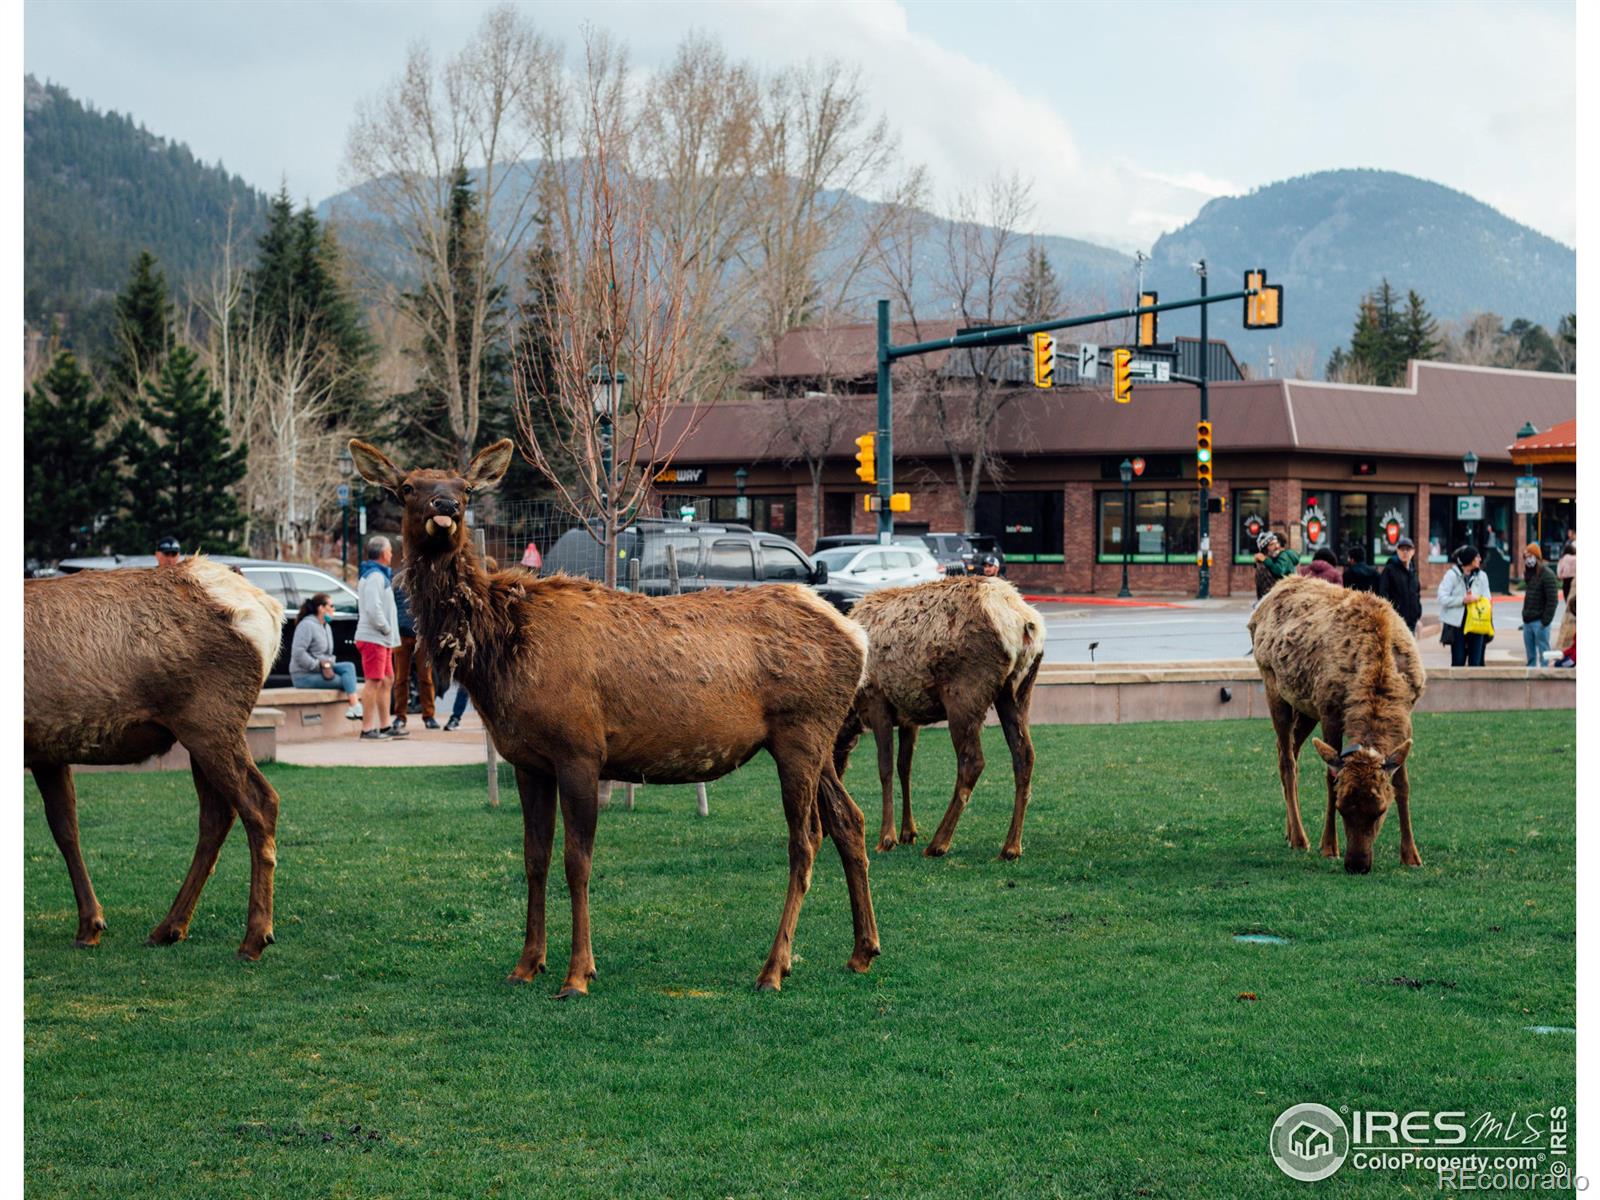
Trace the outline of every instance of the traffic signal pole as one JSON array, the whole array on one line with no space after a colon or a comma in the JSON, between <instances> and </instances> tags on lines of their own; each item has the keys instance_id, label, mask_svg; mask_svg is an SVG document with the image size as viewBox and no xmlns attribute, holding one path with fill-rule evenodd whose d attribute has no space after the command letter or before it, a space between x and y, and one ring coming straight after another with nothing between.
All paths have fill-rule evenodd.
<instances>
[{"instance_id":1,"label":"traffic signal pole","mask_svg":"<svg viewBox=\"0 0 1600 1200\"><path fill-rule=\"evenodd\" d=\"M1198 264L1200 284L1200 354L1199 375L1200 421L1209 421L1209 357L1207 287L1208 277L1205 260L1201 259ZM1209 489L1202 479L1199 486L1199 567L1197 599L1210 599L1210 578Z\"/></svg>"},{"instance_id":2,"label":"traffic signal pole","mask_svg":"<svg viewBox=\"0 0 1600 1200\"><path fill-rule=\"evenodd\" d=\"M1148 314L1200 306L1202 325L1202 351L1207 330L1205 314L1210 304L1244 299L1259 293L1254 287L1208 296L1205 275L1201 273L1201 297L1068 318L991 328L913 344L893 345L890 340L889 301L881 298L877 303L877 360L878 420L876 459L879 500L878 523L879 542L886 544L892 540L893 518L890 503L893 487L892 408L891 365L896 359L936 352L1024 342L1032 334L1139 317ZM1202 414L1207 411L1206 375L1208 354L1202 353L1201 373ZM1202 581L1202 596L1208 595L1208 573ZM1207 530L1206 514L1202 511L1202 535Z\"/></svg>"}]
</instances>

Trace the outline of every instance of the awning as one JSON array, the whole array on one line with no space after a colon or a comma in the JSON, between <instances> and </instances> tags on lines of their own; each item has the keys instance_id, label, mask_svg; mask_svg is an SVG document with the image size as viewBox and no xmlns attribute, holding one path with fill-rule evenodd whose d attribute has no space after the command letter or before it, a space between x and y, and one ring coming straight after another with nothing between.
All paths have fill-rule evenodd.
<instances>
[{"instance_id":1,"label":"awning","mask_svg":"<svg viewBox=\"0 0 1600 1200\"><path fill-rule=\"evenodd\" d=\"M1561 422L1542 432L1518 439L1509 448L1513 463L1519 466L1552 463L1576 463L1576 418Z\"/></svg>"}]
</instances>

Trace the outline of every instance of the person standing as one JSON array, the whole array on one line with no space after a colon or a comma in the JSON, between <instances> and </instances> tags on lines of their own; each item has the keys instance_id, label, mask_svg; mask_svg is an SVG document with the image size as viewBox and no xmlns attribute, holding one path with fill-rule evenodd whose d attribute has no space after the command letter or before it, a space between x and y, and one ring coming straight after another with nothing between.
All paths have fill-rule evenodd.
<instances>
[{"instance_id":1,"label":"person standing","mask_svg":"<svg viewBox=\"0 0 1600 1200\"><path fill-rule=\"evenodd\" d=\"M1576 666L1575 626L1576 618L1576 587L1574 578L1572 587L1566 599L1566 609L1556 642L1556 648L1562 651L1563 657L1556 665L1567 667Z\"/></svg>"},{"instance_id":2,"label":"person standing","mask_svg":"<svg viewBox=\"0 0 1600 1200\"><path fill-rule=\"evenodd\" d=\"M1408 537L1401 537L1395 551L1378 577L1377 593L1392 605L1414 635L1422 613L1422 603L1420 597L1420 579L1415 563L1416 544Z\"/></svg>"},{"instance_id":3,"label":"person standing","mask_svg":"<svg viewBox=\"0 0 1600 1200\"><path fill-rule=\"evenodd\" d=\"M157 544L155 551L156 565L160 567L166 567L174 565L182 561L181 544L175 536L168 535L161 538Z\"/></svg>"},{"instance_id":4,"label":"person standing","mask_svg":"<svg viewBox=\"0 0 1600 1200\"><path fill-rule=\"evenodd\" d=\"M392 578L393 547L385 536L376 535L368 541L367 557L361 566L358 588L359 618L354 640L361 656L364 679L362 739L383 739L406 736L406 730L390 728L390 696L394 673L392 650L400 641Z\"/></svg>"},{"instance_id":5,"label":"person standing","mask_svg":"<svg viewBox=\"0 0 1600 1200\"><path fill-rule=\"evenodd\" d=\"M1379 573L1372 567L1367 565L1365 551L1361 546L1351 546L1347 552L1347 562L1343 572L1343 586L1349 590L1373 592L1378 591Z\"/></svg>"},{"instance_id":6,"label":"person standing","mask_svg":"<svg viewBox=\"0 0 1600 1200\"><path fill-rule=\"evenodd\" d=\"M345 716L351 720L360 720L363 707L357 697L356 671L352 663L336 661L332 634L327 625L334 611L334 605L327 593L318 593L304 602L297 616L289 664L292 684L297 688L318 689L337 687L345 693L348 705Z\"/></svg>"},{"instance_id":7,"label":"person standing","mask_svg":"<svg viewBox=\"0 0 1600 1200\"><path fill-rule=\"evenodd\" d=\"M435 715L435 693L429 656L417 653L417 642L408 597L403 587L396 586L394 591L400 642L395 652L394 719L390 729L397 732L405 729L409 707L410 676L414 666L417 678L419 705L425 727L432 730L439 727Z\"/></svg>"},{"instance_id":8,"label":"person standing","mask_svg":"<svg viewBox=\"0 0 1600 1200\"><path fill-rule=\"evenodd\" d=\"M1298 557L1291 551L1283 547L1280 537L1275 531L1267 530L1259 535L1257 552L1254 557L1256 565L1256 588L1258 601L1278 581L1293 573L1298 565Z\"/></svg>"},{"instance_id":9,"label":"person standing","mask_svg":"<svg viewBox=\"0 0 1600 1200\"><path fill-rule=\"evenodd\" d=\"M1576 572L1575 531L1571 532L1559 558L1556 572L1561 584L1563 599L1567 599L1570 595Z\"/></svg>"},{"instance_id":10,"label":"person standing","mask_svg":"<svg viewBox=\"0 0 1600 1200\"><path fill-rule=\"evenodd\" d=\"M1481 666L1489 634L1466 631L1468 605L1477 600L1488 600L1490 595L1486 577L1481 569L1481 554L1475 547L1461 546L1452 557L1452 563L1438 587L1437 597L1441 611L1441 641L1451 647L1451 666Z\"/></svg>"},{"instance_id":11,"label":"person standing","mask_svg":"<svg viewBox=\"0 0 1600 1200\"><path fill-rule=\"evenodd\" d=\"M1539 545L1531 541L1524 552L1525 590L1522 617L1522 629L1527 666L1543 666L1544 654L1550 649L1550 632L1560 596L1560 589L1556 574L1544 560Z\"/></svg>"},{"instance_id":12,"label":"person standing","mask_svg":"<svg viewBox=\"0 0 1600 1200\"><path fill-rule=\"evenodd\" d=\"M1302 576L1318 579L1336 586L1343 586L1343 575L1333 551L1327 548L1321 548L1315 552L1311 561L1305 565L1297 568L1297 573Z\"/></svg>"}]
</instances>

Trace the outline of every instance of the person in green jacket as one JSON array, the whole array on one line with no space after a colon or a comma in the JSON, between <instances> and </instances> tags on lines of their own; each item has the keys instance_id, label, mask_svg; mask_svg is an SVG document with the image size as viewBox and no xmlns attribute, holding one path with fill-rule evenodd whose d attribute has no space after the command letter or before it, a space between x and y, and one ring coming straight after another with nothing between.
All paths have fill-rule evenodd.
<instances>
[{"instance_id":1,"label":"person in green jacket","mask_svg":"<svg viewBox=\"0 0 1600 1200\"><path fill-rule=\"evenodd\" d=\"M1276 582L1294 573L1299 562L1297 555L1283 546L1278 534L1267 529L1258 536L1258 551L1255 555L1257 597L1258 601Z\"/></svg>"},{"instance_id":2,"label":"person in green jacket","mask_svg":"<svg viewBox=\"0 0 1600 1200\"><path fill-rule=\"evenodd\" d=\"M1522 615L1522 632L1528 666L1543 666L1543 655L1549 650L1550 632L1560 595L1560 585L1555 572L1543 559L1540 547L1537 543L1529 543L1524 552L1525 581L1526 585Z\"/></svg>"}]
</instances>

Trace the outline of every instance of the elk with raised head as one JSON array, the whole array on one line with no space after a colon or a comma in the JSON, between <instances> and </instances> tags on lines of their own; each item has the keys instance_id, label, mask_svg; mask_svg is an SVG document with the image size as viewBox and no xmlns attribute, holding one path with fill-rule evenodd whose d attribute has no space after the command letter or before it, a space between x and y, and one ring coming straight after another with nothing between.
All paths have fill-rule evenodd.
<instances>
[{"instance_id":1,"label":"elk with raised head","mask_svg":"<svg viewBox=\"0 0 1600 1200\"><path fill-rule=\"evenodd\" d=\"M775 991L791 968L794 929L823 832L832 837L843 864L854 919L855 947L847 966L863 973L880 950L870 896L863 816L835 775L831 753L835 733L849 711L867 659L864 634L811 591L791 585L657 597L621 592L590 581L560 575L540 578L523 571L486 572L468 539L462 517L470 496L495 486L510 465L515 445L507 438L479 452L465 471L401 469L368 443L349 443L362 476L393 494L403 507L403 574L419 638L432 656L437 681L455 677L464 685L502 757L514 766L522 803L528 903L524 949L509 979L527 982L546 967L545 893L558 797L564 828L564 862L572 907L572 952L560 997L585 995L596 970L590 939L588 892L600 780L684 784L720 778L765 748L776 762L789 830L789 887L775 939L757 985Z\"/></svg>"},{"instance_id":2,"label":"elk with raised head","mask_svg":"<svg viewBox=\"0 0 1600 1200\"><path fill-rule=\"evenodd\" d=\"M1021 856L1023 820L1030 797L1034 756L1028 713L1045 642L1044 621L1011 584L999 578L965 577L873 592L857 603L851 616L868 631L868 676L836 744L835 765L841 776L864 725L874 731L883 804L879 851L895 848L892 769L894 732L900 730L898 766L904 804L898 842L916 842L910 787L911 764L919 727L947 719L958 759L955 791L942 821L924 852L931 857L945 854L984 765L980 732L989 709L996 710L1012 757L1015 787L1013 818L999 857L1009 860Z\"/></svg>"},{"instance_id":3,"label":"elk with raised head","mask_svg":"<svg viewBox=\"0 0 1600 1200\"><path fill-rule=\"evenodd\" d=\"M1268 592L1247 623L1276 734L1279 773L1286 807L1286 838L1293 849L1309 849L1309 840L1301 820L1296 788L1299 749L1320 721L1325 740L1312 739L1327 768L1327 805L1319 852L1326 857L1339 856L1335 812L1342 818L1346 839L1345 870L1362 875L1371 870L1373 846L1390 807L1397 807L1400 824L1400 861L1407 866L1421 866L1411 827L1406 759L1412 747L1411 713L1426 684L1415 640L1393 607L1372 593L1350 591L1309 577L1288 577Z\"/></svg>"},{"instance_id":4,"label":"elk with raised head","mask_svg":"<svg viewBox=\"0 0 1600 1200\"><path fill-rule=\"evenodd\" d=\"M194 909L236 815L246 830L251 858L249 912L240 957L254 961L273 940L273 886L278 795L254 764L246 743L246 724L280 645L283 606L225 565L196 557L170 567L89 572L25 582L24 759L43 795L49 826L69 870L78 908L77 946L96 946L106 924L79 847L73 764L132 764L165 752L177 741L187 750L199 802L199 834L193 861L168 914L148 936L150 945L172 943L185 938Z\"/></svg>"}]
</instances>

